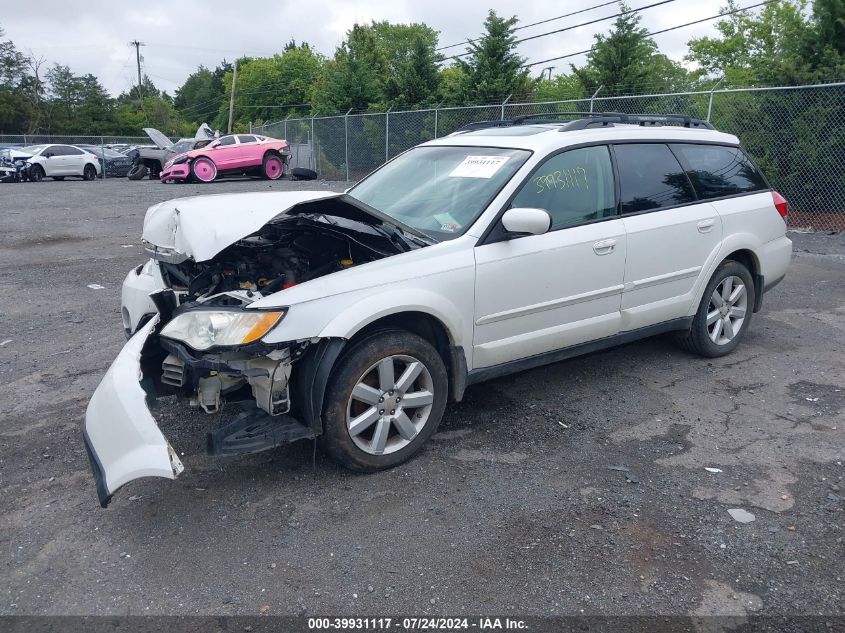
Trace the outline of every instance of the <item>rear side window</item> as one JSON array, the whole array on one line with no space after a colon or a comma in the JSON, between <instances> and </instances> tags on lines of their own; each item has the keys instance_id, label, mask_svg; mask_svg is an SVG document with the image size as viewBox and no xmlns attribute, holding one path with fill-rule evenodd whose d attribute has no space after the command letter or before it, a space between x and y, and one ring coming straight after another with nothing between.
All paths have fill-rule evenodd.
<instances>
[{"instance_id":1,"label":"rear side window","mask_svg":"<svg viewBox=\"0 0 845 633\"><path fill-rule=\"evenodd\" d=\"M672 148L687 168L692 183L699 198L709 199L764 190L769 188L763 176L740 148L724 146L685 144L673 144Z\"/></svg>"},{"instance_id":2,"label":"rear side window","mask_svg":"<svg viewBox=\"0 0 845 633\"><path fill-rule=\"evenodd\" d=\"M696 198L689 181L682 167L667 145L655 143L653 144L623 144L614 146L619 176L622 213L635 213L695 202Z\"/></svg>"},{"instance_id":3,"label":"rear side window","mask_svg":"<svg viewBox=\"0 0 845 633\"><path fill-rule=\"evenodd\" d=\"M238 137L239 141L241 144L248 143L252 143L256 142L256 138L255 136L247 135L239 135Z\"/></svg>"},{"instance_id":4,"label":"rear side window","mask_svg":"<svg viewBox=\"0 0 845 633\"><path fill-rule=\"evenodd\" d=\"M565 151L550 158L537 169L513 200L511 207L522 207L541 208L548 211L552 219L551 229L558 229L593 221L616 214L616 205L612 167L608 149L605 145Z\"/></svg>"}]
</instances>

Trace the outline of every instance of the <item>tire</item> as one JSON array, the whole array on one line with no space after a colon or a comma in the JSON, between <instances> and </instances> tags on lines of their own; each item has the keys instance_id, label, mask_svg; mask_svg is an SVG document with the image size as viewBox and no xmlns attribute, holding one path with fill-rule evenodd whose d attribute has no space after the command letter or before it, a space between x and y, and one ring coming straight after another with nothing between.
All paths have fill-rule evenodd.
<instances>
[{"instance_id":1,"label":"tire","mask_svg":"<svg viewBox=\"0 0 845 633\"><path fill-rule=\"evenodd\" d=\"M264 156L262 164L262 174L265 179L270 180L277 180L283 176L284 172L284 162L278 154L273 153L269 153Z\"/></svg>"},{"instance_id":2,"label":"tire","mask_svg":"<svg viewBox=\"0 0 845 633\"><path fill-rule=\"evenodd\" d=\"M698 355L713 358L729 354L737 347L750 324L755 303L756 292L751 274L743 264L732 260L725 260L717 268L706 287L700 304L693 321L690 331L680 336L678 341L683 348ZM743 286L745 290L739 291L739 285Z\"/></svg>"},{"instance_id":3,"label":"tire","mask_svg":"<svg viewBox=\"0 0 845 633\"><path fill-rule=\"evenodd\" d=\"M214 181L217 176L217 169L215 164L211 159L204 157L200 157L193 161L191 165L191 174L196 181L203 183L209 183Z\"/></svg>"},{"instance_id":4,"label":"tire","mask_svg":"<svg viewBox=\"0 0 845 633\"><path fill-rule=\"evenodd\" d=\"M43 168L39 165L35 164L30 168L29 177L32 182L41 182L45 176L45 172Z\"/></svg>"},{"instance_id":5,"label":"tire","mask_svg":"<svg viewBox=\"0 0 845 633\"><path fill-rule=\"evenodd\" d=\"M294 180L314 180L318 178L316 171L307 168L295 167L290 171L291 175Z\"/></svg>"},{"instance_id":6,"label":"tire","mask_svg":"<svg viewBox=\"0 0 845 633\"><path fill-rule=\"evenodd\" d=\"M63 181L65 177L63 176L55 176L51 178L53 179L51 180L58 181Z\"/></svg>"},{"instance_id":7,"label":"tire","mask_svg":"<svg viewBox=\"0 0 845 633\"><path fill-rule=\"evenodd\" d=\"M339 360L328 383L323 411L324 430L319 439L323 451L339 464L357 472L374 472L399 465L414 456L437 430L446 406L448 383L446 368L439 353L427 340L404 330L380 330L358 341ZM404 385L398 381L410 375L408 371L413 366L420 372ZM410 406L402 399L412 393L415 405ZM379 369L388 365L393 369L393 377ZM352 433L349 426L357 419L358 433ZM353 397L353 390L358 390L365 398Z\"/></svg>"},{"instance_id":8,"label":"tire","mask_svg":"<svg viewBox=\"0 0 845 633\"><path fill-rule=\"evenodd\" d=\"M132 167L127 174L127 179L134 181L138 181L144 179L148 174L148 168L144 165L140 163L135 163Z\"/></svg>"},{"instance_id":9,"label":"tire","mask_svg":"<svg viewBox=\"0 0 845 633\"><path fill-rule=\"evenodd\" d=\"M91 164L86 164L83 170L83 180L92 181L96 179L97 175L96 168Z\"/></svg>"}]
</instances>

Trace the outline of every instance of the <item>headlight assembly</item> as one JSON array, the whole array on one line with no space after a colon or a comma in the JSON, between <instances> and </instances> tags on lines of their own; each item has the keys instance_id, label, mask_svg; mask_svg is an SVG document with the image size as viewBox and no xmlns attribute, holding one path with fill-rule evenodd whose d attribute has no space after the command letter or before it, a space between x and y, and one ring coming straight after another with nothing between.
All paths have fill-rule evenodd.
<instances>
[{"instance_id":1,"label":"headlight assembly","mask_svg":"<svg viewBox=\"0 0 845 633\"><path fill-rule=\"evenodd\" d=\"M176 315L162 330L160 336L183 342L199 352L214 347L243 345L257 341L270 331L284 317L285 311L199 310L195 310Z\"/></svg>"}]
</instances>

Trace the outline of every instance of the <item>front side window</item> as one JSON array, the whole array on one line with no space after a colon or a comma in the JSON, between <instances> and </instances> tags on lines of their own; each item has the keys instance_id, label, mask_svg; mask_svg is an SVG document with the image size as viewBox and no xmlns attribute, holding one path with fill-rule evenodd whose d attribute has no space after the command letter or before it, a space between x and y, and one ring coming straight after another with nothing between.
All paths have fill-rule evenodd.
<instances>
[{"instance_id":1,"label":"front side window","mask_svg":"<svg viewBox=\"0 0 845 633\"><path fill-rule=\"evenodd\" d=\"M604 145L576 149L564 152L550 158L536 170L512 201L511 207L544 208L552 217L552 229L564 228L616 215L616 205L613 172L608 148Z\"/></svg>"},{"instance_id":2,"label":"front side window","mask_svg":"<svg viewBox=\"0 0 845 633\"><path fill-rule=\"evenodd\" d=\"M696 192L700 198L707 199L765 190L769 188L763 176L739 147L686 144L673 144L672 148L687 167L689 175Z\"/></svg>"},{"instance_id":3,"label":"front side window","mask_svg":"<svg viewBox=\"0 0 845 633\"><path fill-rule=\"evenodd\" d=\"M233 136L225 136L220 139L218 144L219 146L223 146L234 145L235 143L235 137Z\"/></svg>"},{"instance_id":4,"label":"front side window","mask_svg":"<svg viewBox=\"0 0 845 633\"><path fill-rule=\"evenodd\" d=\"M627 144L613 145L619 174L622 213L635 213L695 202L696 198L685 172L667 145L656 143L650 144Z\"/></svg>"},{"instance_id":5,"label":"front side window","mask_svg":"<svg viewBox=\"0 0 845 633\"><path fill-rule=\"evenodd\" d=\"M445 146L421 146L408 151L377 170L349 191L349 195L409 226L426 233L438 240L451 239L461 234L475 221L505 184L509 181L531 154L526 150L484 147Z\"/></svg>"}]
</instances>

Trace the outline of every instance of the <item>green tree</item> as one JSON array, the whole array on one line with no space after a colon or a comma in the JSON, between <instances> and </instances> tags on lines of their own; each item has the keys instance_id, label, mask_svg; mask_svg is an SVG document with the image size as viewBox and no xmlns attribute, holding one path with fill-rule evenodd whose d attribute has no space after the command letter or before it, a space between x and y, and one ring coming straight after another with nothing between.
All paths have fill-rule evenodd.
<instances>
[{"instance_id":1,"label":"green tree","mask_svg":"<svg viewBox=\"0 0 845 633\"><path fill-rule=\"evenodd\" d=\"M754 84L767 84L802 83L811 73L807 51L816 48L816 39L804 15L806 7L804 0L777 0L765 6L759 13L737 13L726 17L715 24L720 36L695 38L688 42L689 52L685 58L699 66L699 74L707 76L724 76L727 85L744 86ZM738 7L733 0L724 9L733 10Z\"/></svg>"},{"instance_id":2,"label":"green tree","mask_svg":"<svg viewBox=\"0 0 845 633\"><path fill-rule=\"evenodd\" d=\"M278 120L289 115L300 115L311 111L310 98L312 87L320 73L324 60L307 45L307 44L291 48L287 47L285 51L270 58L249 59L239 63L235 104L235 123L239 129L245 129L249 122ZM228 90L231 85L231 75L227 74L224 80L224 89Z\"/></svg>"},{"instance_id":3,"label":"green tree","mask_svg":"<svg viewBox=\"0 0 845 633\"><path fill-rule=\"evenodd\" d=\"M601 85L604 96L642 93L647 92L660 92L683 86L687 73L678 65L658 51L656 43L647 34L647 30L640 26L640 14L630 11L625 3L620 3L620 10L627 12L617 18L609 33L594 35L595 43L587 58L586 64L580 68L570 65L573 73L580 82L586 95L592 95Z\"/></svg>"},{"instance_id":4,"label":"green tree","mask_svg":"<svg viewBox=\"0 0 845 633\"><path fill-rule=\"evenodd\" d=\"M201 66L185 80L183 84L176 92L174 99L174 106L186 120L197 126L204 122L219 126L221 113L227 110L228 102L228 96L225 91L224 80L225 74L232 71L232 64L224 60L214 71Z\"/></svg>"},{"instance_id":5,"label":"green tree","mask_svg":"<svg viewBox=\"0 0 845 633\"><path fill-rule=\"evenodd\" d=\"M508 19L501 18L491 9L484 23L484 35L468 45L466 59L458 58L455 65L466 75L465 92L465 101L486 104L498 103L510 96L514 102L527 100L531 94L534 82L529 78L529 70L523 67L526 60L516 53L516 37L511 29L518 21L515 16Z\"/></svg>"}]
</instances>

